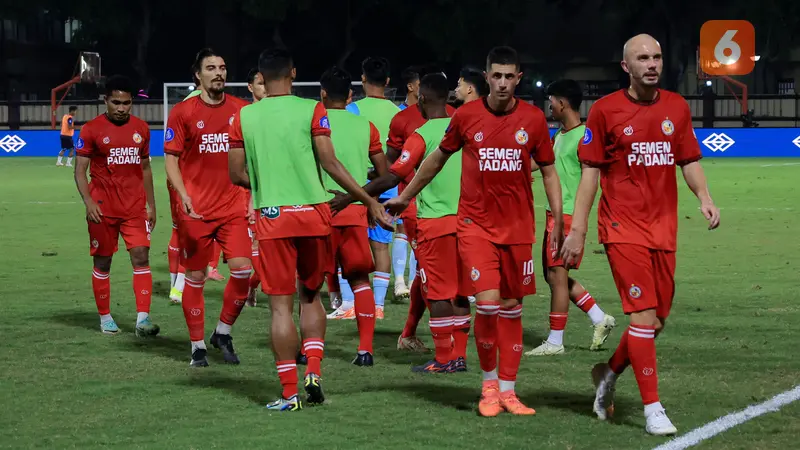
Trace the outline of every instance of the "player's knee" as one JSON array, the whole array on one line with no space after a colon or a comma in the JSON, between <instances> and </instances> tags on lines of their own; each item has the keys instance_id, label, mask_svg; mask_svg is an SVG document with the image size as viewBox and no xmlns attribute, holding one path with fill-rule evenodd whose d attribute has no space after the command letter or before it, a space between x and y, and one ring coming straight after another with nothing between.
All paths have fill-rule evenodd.
<instances>
[{"instance_id":1,"label":"player's knee","mask_svg":"<svg viewBox=\"0 0 800 450\"><path fill-rule=\"evenodd\" d=\"M100 271L105 273L109 272L111 267L112 257L108 256L95 256L93 264L96 269Z\"/></svg>"},{"instance_id":2,"label":"player's knee","mask_svg":"<svg viewBox=\"0 0 800 450\"><path fill-rule=\"evenodd\" d=\"M241 268L251 267L251 261L249 258L241 257L237 257L235 258L231 258L228 262L229 268L232 270L243 269Z\"/></svg>"},{"instance_id":3,"label":"player's knee","mask_svg":"<svg viewBox=\"0 0 800 450\"><path fill-rule=\"evenodd\" d=\"M456 297L453 301L453 306L459 308L470 308L470 303L468 298L464 296L456 296Z\"/></svg>"},{"instance_id":4,"label":"player's knee","mask_svg":"<svg viewBox=\"0 0 800 450\"><path fill-rule=\"evenodd\" d=\"M655 335L657 336L664 330L666 323L666 319L664 318L657 318L656 320L655 331Z\"/></svg>"},{"instance_id":5,"label":"player's knee","mask_svg":"<svg viewBox=\"0 0 800 450\"><path fill-rule=\"evenodd\" d=\"M187 269L185 274L186 278L194 282L199 283L206 281L206 270L189 270Z\"/></svg>"},{"instance_id":6,"label":"player's knee","mask_svg":"<svg viewBox=\"0 0 800 450\"><path fill-rule=\"evenodd\" d=\"M144 267L149 266L149 250L145 247L138 247L131 249L130 254L132 265L135 267Z\"/></svg>"},{"instance_id":7,"label":"player's knee","mask_svg":"<svg viewBox=\"0 0 800 450\"><path fill-rule=\"evenodd\" d=\"M500 305L502 309L512 309L522 304L521 299L503 299L500 301Z\"/></svg>"}]
</instances>

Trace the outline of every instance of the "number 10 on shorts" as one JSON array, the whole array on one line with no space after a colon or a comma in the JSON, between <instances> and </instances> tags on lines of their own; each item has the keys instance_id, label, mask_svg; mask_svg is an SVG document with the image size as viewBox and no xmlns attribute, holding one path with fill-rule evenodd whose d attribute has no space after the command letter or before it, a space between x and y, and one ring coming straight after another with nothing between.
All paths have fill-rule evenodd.
<instances>
[{"instance_id":1,"label":"number 10 on shorts","mask_svg":"<svg viewBox=\"0 0 800 450\"><path fill-rule=\"evenodd\" d=\"M712 20L704 23L701 28L700 35L699 63L702 71L710 75L744 75L753 71L756 59L755 50L755 31L753 25L745 20Z\"/></svg>"}]
</instances>

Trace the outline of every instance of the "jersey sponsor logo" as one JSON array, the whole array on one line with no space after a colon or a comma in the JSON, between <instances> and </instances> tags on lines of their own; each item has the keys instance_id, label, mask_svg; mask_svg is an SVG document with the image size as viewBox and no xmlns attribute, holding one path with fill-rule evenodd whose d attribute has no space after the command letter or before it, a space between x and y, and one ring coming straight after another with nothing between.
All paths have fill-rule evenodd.
<instances>
[{"instance_id":1,"label":"jersey sponsor logo","mask_svg":"<svg viewBox=\"0 0 800 450\"><path fill-rule=\"evenodd\" d=\"M400 163L407 163L410 158L410 152L406 150L404 150L401 154L400 159Z\"/></svg>"},{"instance_id":2,"label":"jersey sponsor logo","mask_svg":"<svg viewBox=\"0 0 800 450\"><path fill-rule=\"evenodd\" d=\"M165 140L165 142L170 142L174 139L175 135L174 130L171 128L167 128L164 134Z\"/></svg>"},{"instance_id":3,"label":"jersey sponsor logo","mask_svg":"<svg viewBox=\"0 0 800 450\"><path fill-rule=\"evenodd\" d=\"M228 133L210 133L201 135L201 142L199 146L199 153L218 153L222 152L227 153L229 150L229 138Z\"/></svg>"},{"instance_id":4,"label":"jersey sponsor logo","mask_svg":"<svg viewBox=\"0 0 800 450\"><path fill-rule=\"evenodd\" d=\"M631 152L627 157L629 166L670 166L674 165L674 156L671 152L671 146L670 142L662 141L656 142L635 142L631 143Z\"/></svg>"},{"instance_id":5,"label":"jersey sponsor logo","mask_svg":"<svg viewBox=\"0 0 800 450\"><path fill-rule=\"evenodd\" d=\"M76 149L83 149L85 144L84 145L84 140L80 138L78 138L76 144Z\"/></svg>"},{"instance_id":6,"label":"jersey sponsor logo","mask_svg":"<svg viewBox=\"0 0 800 450\"><path fill-rule=\"evenodd\" d=\"M138 147L124 147L120 148L113 148L109 150L107 157L107 165L135 164L137 165L141 164L141 161Z\"/></svg>"},{"instance_id":7,"label":"jersey sponsor logo","mask_svg":"<svg viewBox=\"0 0 800 450\"><path fill-rule=\"evenodd\" d=\"M585 130L584 137L582 143L585 145L591 143L593 138L593 134L590 128L586 127Z\"/></svg>"},{"instance_id":8,"label":"jersey sponsor logo","mask_svg":"<svg viewBox=\"0 0 800 450\"><path fill-rule=\"evenodd\" d=\"M266 208L261 208L260 213L262 218L273 219L277 219L280 215L281 214L280 207L264 207Z\"/></svg>"},{"instance_id":9,"label":"jersey sponsor logo","mask_svg":"<svg viewBox=\"0 0 800 450\"><path fill-rule=\"evenodd\" d=\"M479 151L479 167L481 171L510 172L521 171L523 166L522 153L522 149L504 148L481 148Z\"/></svg>"},{"instance_id":10,"label":"jersey sponsor logo","mask_svg":"<svg viewBox=\"0 0 800 450\"><path fill-rule=\"evenodd\" d=\"M627 136L629 136L633 135L634 131L633 127L630 125L626 127L625 127L623 131L623 134Z\"/></svg>"},{"instance_id":11,"label":"jersey sponsor logo","mask_svg":"<svg viewBox=\"0 0 800 450\"><path fill-rule=\"evenodd\" d=\"M532 277L530 276L526 276L523 281L523 285L526 286L530 285L530 284L532 281Z\"/></svg>"},{"instance_id":12,"label":"jersey sponsor logo","mask_svg":"<svg viewBox=\"0 0 800 450\"><path fill-rule=\"evenodd\" d=\"M329 120L327 116L323 116L319 121L319 125L321 128L330 129Z\"/></svg>"},{"instance_id":13,"label":"jersey sponsor logo","mask_svg":"<svg viewBox=\"0 0 800 450\"><path fill-rule=\"evenodd\" d=\"M107 135L106 137L104 137L102 141L104 145L105 143L106 145L110 143L110 139Z\"/></svg>"},{"instance_id":14,"label":"jersey sponsor logo","mask_svg":"<svg viewBox=\"0 0 800 450\"><path fill-rule=\"evenodd\" d=\"M631 285L630 289L629 290L629 296L634 299L637 299L641 297L642 293L641 288L635 285Z\"/></svg>"},{"instance_id":15,"label":"jersey sponsor logo","mask_svg":"<svg viewBox=\"0 0 800 450\"><path fill-rule=\"evenodd\" d=\"M479 142L478 143L483 141L484 137L483 133L479 131L479 132L474 135L474 138L475 142Z\"/></svg>"},{"instance_id":16,"label":"jersey sponsor logo","mask_svg":"<svg viewBox=\"0 0 800 450\"><path fill-rule=\"evenodd\" d=\"M299 213L313 211L315 207L308 205L293 205L290 207L285 207L283 208L283 212L290 213Z\"/></svg>"},{"instance_id":17,"label":"jersey sponsor logo","mask_svg":"<svg viewBox=\"0 0 800 450\"><path fill-rule=\"evenodd\" d=\"M204 123L205 122L201 120L196 123L196 127L199 129L203 129L205 125Z\"/></svg>"},{"instance_id":18,"label":"jersey sponsor logo","mask_svg":"<svg viewBox=\"0 0 800 450\"><path fill-rule=\"evenodd\" d=\"M664 134L668 136L673 134L675 130L673 122L671 121L667 118L661 124L661 129Z\"/></svg>"},{"instance_id":19,"label":"jersey sponsor logo","mask_svg":"<svg viewBox=\"0 0 800 450\"><path fill-rule=\"evenodd\" d=\"M99 247L99 243L97 239L93 239L91 242L92 247L96 249L97 248Z\"/></svg>"},{"instance_id":20,"label":"jersey sponsor logo","mask_svg":"<svg viewBox=\"0 0 800 450\"><path fill-rule=\"evenodd\" d=\"M133 140L136 144L140 144L141 143L143 139L141 135L137 132L136 131L133 135Z\"/></svg>"},{"instance_id":21,"label":"jersey sponsor logo","mask_svg":"<svg viewBox=\"0 0 800 450\"><path fill-rule=\"evenodd\" d=\"M529 138L528 133L523 129L519 129L515 134L515 139L518 144L523 145L524 145L528 142Z\"/></svg>"}]
</instances>

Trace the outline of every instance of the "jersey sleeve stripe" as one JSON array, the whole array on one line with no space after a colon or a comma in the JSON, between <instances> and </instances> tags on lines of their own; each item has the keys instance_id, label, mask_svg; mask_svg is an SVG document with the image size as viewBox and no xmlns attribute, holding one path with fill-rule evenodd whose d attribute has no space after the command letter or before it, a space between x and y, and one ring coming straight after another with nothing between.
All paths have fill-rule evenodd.
<instances>
[{"instance_id":1,"label":"jersey sleeve stripe","mask_svg":"<svg viewBox=\"0 0 800 450\"><path fill-rule=\"evenodd\" d=\"M442 146L439 146L439 148L443 153L448 154L452 154L456 153L459 149L451 150L446 148Z\"/></svg>"},{"instance_id":2,"label":"jersey sleeve stripe","mask_svg":"<svg viewBox=\"0 0 800 450\"><path fill-rule=\"evenodd\" d=\"M229 143L229 148L244 148L244 142L241 140L231 140Z\"/></svg>"},{"instance_id":3,"label":"jersey sleeve stripe","mask_svg":"<svg viewBox=\"0 0 800 450\"><path fill-rule=\"evenodd\" d=\"M681 160L676 162L676 165L681 166L682 166L698 161L702 159L702 155L699 154L683 160Z\"/></svg>"}]
</instances>

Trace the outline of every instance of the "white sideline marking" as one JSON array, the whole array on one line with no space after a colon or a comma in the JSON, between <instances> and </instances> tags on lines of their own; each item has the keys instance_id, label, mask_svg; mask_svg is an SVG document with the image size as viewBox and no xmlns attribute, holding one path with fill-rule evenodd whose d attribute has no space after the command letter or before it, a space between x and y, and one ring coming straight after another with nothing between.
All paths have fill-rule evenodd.
<instances>
[{"instance_id":1,"label":"white sideline marking","mask_svg":"<svg viewBox=\"0 0 800 450\"><path fill-rule=\"evenodd\" d=\"M695 445L727 430L742 424L756 417L772 412L776 412L782 407L800 399L800 384L792 389L779 394L764 402L756 405L752 405L739 412L729 414L719 418L705 425L655 448L654 450L682 450Z\"/></svg>"},{"instance_id":2,"label":"white sideline marking","mask_svg":"<svg viewBox=\"0 0 800 450\"><path fill-rule=\"evenodd\" d=\"M791 166L800 165L800 163L783 163L781 164L769 164L761 165L761 167L766 167L787 166Z\"/></svg>"}]
</instances>

